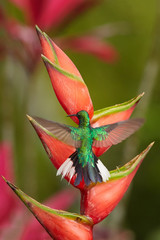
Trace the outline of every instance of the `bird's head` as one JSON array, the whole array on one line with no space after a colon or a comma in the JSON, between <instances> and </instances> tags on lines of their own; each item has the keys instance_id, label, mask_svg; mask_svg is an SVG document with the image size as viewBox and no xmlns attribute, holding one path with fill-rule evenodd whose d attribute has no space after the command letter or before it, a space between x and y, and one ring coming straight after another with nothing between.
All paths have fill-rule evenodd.
<instances>
[{"instance_id":1,"label":"bird's head","mask_svg":"<svg viewBox=\"0 0 160 240\"><path fill-rule=\"evenodd\" d=\"M90 124L90 120L89 117L88 112L84 111L86 110L82 110L78 112L77 113L77 114L68 115L68 117L76 116L79 120L79 125L82 126L88 126Z\"/></svg>"}]
</instances>

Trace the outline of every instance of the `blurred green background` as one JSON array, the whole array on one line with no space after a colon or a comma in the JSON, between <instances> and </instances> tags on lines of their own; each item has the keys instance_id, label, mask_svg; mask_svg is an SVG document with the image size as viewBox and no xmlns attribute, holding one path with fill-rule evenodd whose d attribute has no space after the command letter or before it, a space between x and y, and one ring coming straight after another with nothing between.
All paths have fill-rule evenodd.
<instances>
[{"instance_id":1,"label":"blurred green background","mask_svg":"<svg viewBox=\"0 0 160 240\"><path fill-rule=\"evenodd\" d=\"M146 148L149 143L155 140L155 144L144 161L135 177L131 186L123 199L113 212L107 219L103 221L102 225L115 229L122 228L131 230L134 234L134 239L139 240L160 240L160 162L159 158L160 154L159 144L160 136L160 84L159 80L160 52L160 2L157 0L134 0L110 0L103 1L98 5L84 13L58 32L58 36L68 36L76 34L81 34L100 25L115 23L119 29L121 34L106 39L106 41L112 44L119 54L119 59L113 64L109 64L89 55L79 53L67 50L67 53L79 70L89 89L95 110L126 101L144 91L145 94L132 116L144 117L146 121L144 126L132 137L123 143L113 147L101 157L106 166L110 169L120 166L130 160L136 155ZM27 113L63 123L72 124L72 121L67 118L65 113L58 102L53 91L48 74L41 59L36 68L32 74L27 73L22 63L15 58L13 54L9 53L0 57L0 141L9 141L13 144L16 184L27 193L39 201L42 201L60 189L69 186L64 180L61 183L60 178L56 177L56 171L47 156L34 130L26 118ZM7 1L2 4L4 9L15 16L21 21L23 21L23 15ZM3 31L1 31L1 42L6 41ZM49 30L48 34L54 39L55 33ZM79 204L74 207L74 211L79 211Z\"/></svg>"}]
</instances>

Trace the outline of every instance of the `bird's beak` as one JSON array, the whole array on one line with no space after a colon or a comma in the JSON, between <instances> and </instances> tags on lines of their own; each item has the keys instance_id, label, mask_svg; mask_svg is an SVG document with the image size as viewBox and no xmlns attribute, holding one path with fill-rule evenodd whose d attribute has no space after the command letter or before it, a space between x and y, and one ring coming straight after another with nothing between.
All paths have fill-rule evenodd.
<instances>
[{"instance_id":1,"label":"bird's beak","mask_svg":"<svg viewBox=\"0 0 160 240\"><path fill-rule=\"evenodd\" d=\"M67 115L67 117L78 116L75 114L71 114L73 115Z\"/></svg>"}]
</instances>

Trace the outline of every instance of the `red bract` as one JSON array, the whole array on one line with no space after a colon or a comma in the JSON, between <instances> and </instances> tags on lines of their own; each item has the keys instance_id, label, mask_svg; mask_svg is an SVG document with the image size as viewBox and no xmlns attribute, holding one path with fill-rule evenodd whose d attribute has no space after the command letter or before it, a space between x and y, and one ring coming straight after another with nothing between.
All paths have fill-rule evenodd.
<instances>
[{"instance_id":1,"label":"red bract","mask_svg":"<svg viewBox=\"0 0 160 240\"><path fill-rule=\"evenodd\" d=\"M73 214L60 210L58 210L52 209L41 204L36 201L28 196L19 189L6 180L7 183L18 196L24 203L34 215L41 224L49 234L50 236L56 240L71 240L75 239L79 240L83 239L88 240L92 240L92 226L93 224L91 219L77 214Z\"/></svg>"},{"instance_id":2,"label":"red bract","mask_svg":"<svg viewBox=\"0 0 160 240\"><path fill-rule=\"evenodd\" d=\"M69 114L73 114L77 112L77 109L82 110L86 110L89 114L91 119L93 115L93 105L89 94L88 89L81 76L79 72L75 66L65 53L50 39L47 35L43 33L37 28L38 33L41 43L43 50L44 56L42 56L47 68L49 74L51 79L52 85L58 99L65 111ZM74 116L73 120L76 122L77 120Z\"/></svg>"},{"instance_id":3,"label":"red bract","mask_svg":"<svg viewBox=\"0 0 160 240\"><path fill-rule=\"evenodd\" d=\"M32 217L32 218L26 226L22 235L20 238L22 240L45 240L50 240L51 238L48 234L35 218ZM71 206L71 205L75 200L76 194L75 192L68 189L66 190L64 190L58 193L54 196L49 199L45 204L49 207L51 207L55 209L61 209L65 210ZM65 198L65 202L64 200Z\"/></svg>"},{"instance_id":4,"label":"red bract","mask_svg":"<svg viewBox=\"0 0 160 240\"><path fill-rule=\"evenodd\" d=\"M140 100L144 94L145 93L143 93L138 96L128 101L121 104L117 104L117 105L99 110L94 112L94 115L92 119L91 118L91 123L92 127L97 127L105 125L110 124L117 122L122 121L129 119L133 111ZM96 156L100 156L107 150L111 147L111 146L107 148L98 148L94 147L93 150L95 152Z\"/></svg>"},{"instance_id":5,"label":"red bract","mask_svg":"<svg viewBox=\"0 0 160 240\"><path fill-rule=\"evenodd\" d=\"M110 172L112 174L108 182L96 184L95 186L91 186L91 187L82 191L81 192L81 214L91 217L94 223L95 224L101 221L108 216L115 207L119 202L128 188L132 180L136 173L144 158L151 148L153 144L152 142L141 154L140 154L121 168Z\"/></svg>"},{"instance_id":6,"label":"red bract","mask_svg":"<svg viewBox=\"0 0 160 240\"><path fill-rule=\"evenodd\" d=\"M75 148L64 143L51 136L45 131L44 130L34 119L28 116L28 117L36 131L38 135L41 140L44 147L48 155L52 162L55 166L56 168L60 168L59 167L69 155L75 151ZM63 152L62 150L63 148Z\"/></svg>"},{"instance_id":7,"label":"red bract","mask_svg":"<svg viewBox=\"0 0 160 240\"><path fill-rule=\"evenodd\" d=\"M5 224L9 224L13 214L17 208L17 205L15 197L8 189L4 183L3 179L0 176L0 228L2 228ZM11 147L8 143L4 143L0 145L0 175L3 175L8 178L12 180L13 180L14 176L13 175L13 171L12 154Z\"/></svg>"}]
</instances>

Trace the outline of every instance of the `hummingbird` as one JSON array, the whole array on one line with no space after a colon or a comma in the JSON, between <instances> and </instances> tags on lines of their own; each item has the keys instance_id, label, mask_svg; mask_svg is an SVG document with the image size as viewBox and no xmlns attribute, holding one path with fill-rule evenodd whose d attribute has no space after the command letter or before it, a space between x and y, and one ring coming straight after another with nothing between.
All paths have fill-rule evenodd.
<instances>
[{"instance_id":1,"label":"hummingbird","mask_svg":"<svg viewBox=\"0 0 160 240\"><path fill-rule=\"evenodd\" d=\"M93 152L92 147L105 148L115 145L119 143L128 137L132 134L143 124L144 120L142 119L131 119L110 124L99 127L93 128L90 123L90 119L87 111L82 110L74 114L67 116L70 117L74 116L78 118L79 122L79 126L75 127L50 121L37 117L33 118L51 133L55 137L59 140L63 142L76 148L76 151L67 158L57 171L57 175L62 175L62 179L63 177L68 176L70 180L76 173L76 178L74 182L75 186L79 185L83 178L86 185L90 185L90 183L105 182L109 180L110 174L108 170L101 161L96 156Z\"/></svg>"}]
</instances>

